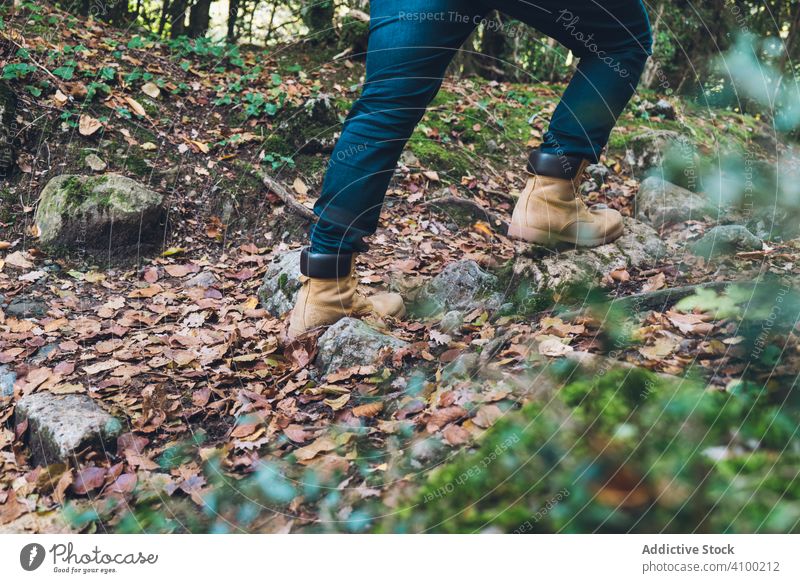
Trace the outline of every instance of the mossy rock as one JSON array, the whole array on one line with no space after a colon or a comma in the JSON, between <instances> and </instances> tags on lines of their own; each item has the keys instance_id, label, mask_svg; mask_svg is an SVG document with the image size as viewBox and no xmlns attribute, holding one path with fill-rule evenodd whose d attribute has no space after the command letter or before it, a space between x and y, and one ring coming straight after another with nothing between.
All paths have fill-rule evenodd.
<instances>
[{"instance_id":1,"label":"mossy rock","mask_svg":"<svg viewBox=\"0 0 800 583\"><path fill-rule=\"evenodd\" d=\"M100 176L62 175L51 179L41 192L35 219L42 245L55 254L72 251L81 251L90 255L105 254L111 250L114 256L124 256L145 248L153 248L163 239L166 216L162 195L145 187L132 179L116 174L107 174Z\"/></svg>"},{"instance_id":2,"label":"mossy rock","mask_svg":"<svg viewBox=\"0 0 800 583\"><path fill-rule=\"evenodd\" d=\"M327 94L321 94L307 100L300 106L292 108L287 108L278 127L278 135L284 138L293 149L292 154L309 154L332 151L335 144L335 134L341 130L341 122L333 98Z\"/></svg>"},{"instance_id":3,"label":"mossy rock","mask_svg":"<svg viewBox=\"0 0 800 583\"><path fill-rule=\"evenodd\" d=\"M369 34L369 16L358 10L352 10L342 18L341 30L337 47L341 50L352 49L352 58L365 59Z\"/></svg>"},{"instance_id":4,"label":"mossy rock","mask_svg":"<svg viewBox=\"0 0 800 583\"><path fill-rule=\"evenodd\" d=\"M447 147L437 142L423 138L416 140L411 140L408 145L411 151L424 167L436 171L442 177L454 180L463 176L473 174L476 164L462 148L456 147Z\"/></svg>"},{"instance_id":5,"label":"mossy rock","mask_svg":"<svg viewBox=\"0 0 800 583\"><path fill-rule=\"evenodd\" d=\"M6 175L12 167L14 163L13 141L14 137L13 127L17 100L15 95L8 84L4 81L0 80L0 180L4 179Z\"/></svg>"}]
</instances>

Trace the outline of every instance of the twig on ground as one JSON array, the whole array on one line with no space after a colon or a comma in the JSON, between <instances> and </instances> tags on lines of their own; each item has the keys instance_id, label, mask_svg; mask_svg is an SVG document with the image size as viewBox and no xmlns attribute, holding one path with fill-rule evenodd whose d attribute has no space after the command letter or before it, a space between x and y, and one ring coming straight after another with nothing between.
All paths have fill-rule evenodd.
<instances>
[{"instance_id":1,"label":"twig on ground","mask_svg":"<svg viewBox=\"0 0 800 583\"><path fill-rule=\"evenodd\" d=\"M293 196L285 186L261 170L254 170L261 180L264 185L272 192L279 197L289 211L311 222L315 222L317 218L313 211L302 204Z\"/></svg>"},{"instance_id":2,"label":"twig on ground","mask_svg":"<svg viewBox=\"0 0 800 583\"><path fill-rule=\"evenodd\" d=\"M448 206L455 207L468 212L473 220L478 220L487 221L493 230L501 234L505 234L508 229L508 222L495 213L485 208L478 203L472 200L452 195L448 195L421 203L426 206L438 206L444 208Z\"/></svg>"}]
</instances>

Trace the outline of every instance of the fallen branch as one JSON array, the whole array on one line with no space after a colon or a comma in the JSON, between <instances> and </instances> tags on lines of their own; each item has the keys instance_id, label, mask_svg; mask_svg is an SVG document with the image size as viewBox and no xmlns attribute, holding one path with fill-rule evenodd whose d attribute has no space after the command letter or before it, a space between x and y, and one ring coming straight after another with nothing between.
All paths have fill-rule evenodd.
<instances>
[{"instance_id":1,"label":"fallen branch","mask_svg":"<svg viewBox=\"0 0 800 583\"><path fill-rule=\"evenodd\" d=\"M486 221L492 229L504 235L508 232L508 223L497 214L483 207L478 203L472 200L452 195L448 195L421 203L426 206L438 206L444 208L448 206L455 207L461 210L468 212L472 219L478 221Z\"/></svg>"},{"instance_id":2,"label":"fallen branch","mask_svg":"<svg viewBox=\"0 0 800 583\"><path fill-rule=\"evenodd\" d=\"M313 212L298 201L289 191L285 186L261 170L253 171L258 175L264 185L280 199L285 205L288 210L306 220L313 222L317 221L317 217Z\"/></svg>"},{"instance_id":3,"label":"fallen branch","mask_svg":"<svg viewBox=\"0 0 800 583\"><path fill-rule=\"evenodd\" d=\"M716 291L722 291L728 287L734 285L746 287L754 287L760 283L752 281L726 281L722 282L710 282L651 291L613 299L598 305L565 312L558 315L563 319L571 319L583 315L587 310L602 313L612 307L626 313L635 314L651 310L663 311L671 307L683 298L690 296L700 289L708 289Z\"/></svg>"}]
</instances>

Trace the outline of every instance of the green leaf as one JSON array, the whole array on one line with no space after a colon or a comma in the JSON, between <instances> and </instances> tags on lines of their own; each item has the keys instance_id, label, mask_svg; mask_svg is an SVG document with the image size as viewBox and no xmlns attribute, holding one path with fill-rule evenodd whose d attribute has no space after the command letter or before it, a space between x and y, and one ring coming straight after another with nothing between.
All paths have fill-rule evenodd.
<instances>
[{"instance_id":1,"label":"green leaf","mask_svg":"<svg viewBox=\"0 0 800 583\"><path fill-rule=\"evenodd\" d=\"M70 80L74 77L75 68L72 66L62 66L57 68L52 71L52 74L65 80Z\"/></svg>"}]
</instances>

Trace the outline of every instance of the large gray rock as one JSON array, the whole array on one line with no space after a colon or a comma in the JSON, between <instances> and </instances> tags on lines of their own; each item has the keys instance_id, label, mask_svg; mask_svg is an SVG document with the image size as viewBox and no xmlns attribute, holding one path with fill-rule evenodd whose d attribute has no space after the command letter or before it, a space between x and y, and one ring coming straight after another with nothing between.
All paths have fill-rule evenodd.
<instances>
[{"instance_id":1,"label":"large gray rock","mask_svg":"<svg viewBox=\"0 0 800 583\"><path fill-rule=\"evenodd\" d=\"M120 421L102 409L88 395L74 394L58 396L48 392L40 392L27 395L16 402L15 419L17 425L24 420L28 420L28 440L35 464L44 465L70 461L73 455L86 448L95 448L102 452L114 446L116 438L121 432L122 428Z\"/></svg>"},{"instance_id":2,"label":"large gray rock","mask_svg":"<svg viewBox=\"0 0 800 583\"><path fill-rule=\"evenodd\" d=\"M407 345L406 342L378 331L359 319L351 318L344 318L328 328L318 341L318 350L315 364L323 374L345 368L373 364L384 350L397 350Z\"/></svg>"},{"instance_id":3,"label":"large gray rock","mask_svg":"<svg viewBox=\"0 0 800 583\"><path fill-rule=\"evenodd\" d=\"M562 252L549 253L545 256L520 256L514 261L513 271L516 281L531 293L540 293L546 290L554 292L562 287L584 282L590 283L598 281L604 276L617 269L644 268L654 265L667 254L667 248L654 229L634 219L625 218L625 230L622 236L612 243L593 248L574 249Z\"/></svg>"},{"instance_id":4,"label":"large gray rock","mask_svg":"<svg viewBox=\"0 0 800 583\"><path fill-rule=\"evenodd\" d=\"M263 308L276 317L286 313L293 307L301 286L300 260L301 248L281 254L273 260L266 272L261 286L258 291L258 296Z\"/></svg>"},{"instance_id":5,"label":"large gray rock","mask_svg":"<svg viewBox=\"0 0 800 583\"><path fill-rule=\"evenodd\" d=\"M145 187L132 179L116 174L106 174L101 176L61 175L50 180L41 192L35 218L42 244L53 250L70 249L90 253L107 253L110 248L115 256L128 254L144 248L153 247L163 240L166 214L162 195Z\"/></svg>"},{"instance_id":6,"label":"large gray rock","mask_svg":"<svg viewBox=\"0 0 800 583\"><path fill-rule=\"evenodd\" d=\"M17 102L16 97L7 82L0 80L0 180L4 179L9 173L14 163L14 130L16 105Z\"/></svg>"},{"instance_id":7,"label":"large gray rock","mask_svg":"<svg viewBox=\"0 0 800 583\"><path fill-rule=\"evenodd\" d=\"M0 397L8 397L13 396L14 388L14 384L16 380L16 373L7 366L5 365L0 365Z\"/></svg>"},{"instance_id":8,"label":"large gray rock","mask_svg":"<svg viewBox=\"0 0 800 583\"><path fill-rule=\"evenodd\" d=\"M501 297L493 293L498 285L497 277L485 271L473 260L461 260L447 265L440 273L423 286L418 295L414 311L421 314L431 314L456 310L466 311L481 306L495 308L499 305Z\"/></svg>"},{"instance_id":9,"label":"large gray rock","mask_svg":"<svg viewBox=\"0 0 800 583\"><path fill-rule=\"evenodd\" d=\"M709 202L705 195L693 192L682 187L666 181L652 175L641 183L636 199L636 218L649 224L658 229L668 225L692 219L698 220L711 211Z\"/></svg>"},{"instance_id":10,"label":"large gray rock","mask_svg":"<svg viewBox=\"0 0 800 583\"><path fill-rule=\"evenodd\" d=\"M763 246L763 241L742 225L723 225L714 227L708 231L697 241L692 246L692 251L696 254L708 258L721 255L733 254L740 252L761 250Z\"/></svg>"},{"instance_id":11,"label":"large gray rock","mask_svg":"<svg viewBox=\"0 0 800 583\"><path fill-rule=\"evenodd\" d=\"M683 182L693 179L698 175L700 161L694 143L686 136L672 130L650 129L631 137L626 146L625 159L636 177L656 174L686 186Z\"/></svg>"}]
</instances>

